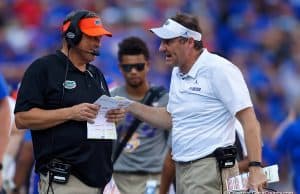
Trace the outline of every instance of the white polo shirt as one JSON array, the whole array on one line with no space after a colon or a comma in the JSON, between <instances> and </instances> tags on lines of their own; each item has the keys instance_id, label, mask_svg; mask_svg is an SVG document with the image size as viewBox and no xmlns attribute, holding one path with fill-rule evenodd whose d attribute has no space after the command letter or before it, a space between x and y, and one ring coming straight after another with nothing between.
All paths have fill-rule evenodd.
<instances>
[{"instance_id":1,"label":"white polo shirt","mask_svg":"<svg viewBox=\"0 0 300 194\"><path fill-rule=\"evenodd\" d=\"M217 148L234 144L235 138L235 114L241 110L252 106L252 104L247 86L239 69L229 61L217 55L211 53L204 49L204 50L188 73L184 75L180 73L178 67L174 67L172 73L167 111L171 114L173 123L172 136L172 145L173 159L176 161L191 161L209 155Z\"/></svg>"}]
</instances>

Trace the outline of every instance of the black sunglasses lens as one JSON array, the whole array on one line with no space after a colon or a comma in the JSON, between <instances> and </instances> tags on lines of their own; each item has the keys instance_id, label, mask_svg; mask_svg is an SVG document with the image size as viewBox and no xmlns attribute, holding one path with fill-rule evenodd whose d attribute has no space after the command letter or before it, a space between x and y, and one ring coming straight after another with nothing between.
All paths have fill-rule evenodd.
<instances>
[{"instance_id":1,"label":"black sunglasses lens","mask_svg":"<svg viewBox=\"0 0 300 194\"><path fill-rule=\"evenodd\" d=\"M143 71L145 66L145 64L143 63L139 64L136 64L135 67L138 71Z\"/></svg>"},{"instance_id":2,"label":"black sunglasses lens","mask_svg":"<svg viewBox=\"0 0 300 194\"><path fill-rule=\"evenodd\" d=\"M138 64L122 64L121 67L123 70L123 71L127 72L131 72L134 67L137 71L143 71L145 66L145 65L144 63L140 63Z\"/></svg>"},{"instance_id":3,"label":"black sunglasses lens","mask_svg":"<svg viewBox=\"0 0 300 194\"><path fill-rule=\"evenodd\" d=\"M131 65L121 65L121 66L123 70L123 71L128 72L130 72L132 68Z\"/></svg>"}]
</instances>

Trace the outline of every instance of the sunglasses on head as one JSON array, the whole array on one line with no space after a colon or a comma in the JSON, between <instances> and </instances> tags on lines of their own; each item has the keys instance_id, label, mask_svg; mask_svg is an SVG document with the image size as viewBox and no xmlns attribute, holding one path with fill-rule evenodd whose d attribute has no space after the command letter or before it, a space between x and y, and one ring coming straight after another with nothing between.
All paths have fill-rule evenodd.
<instances>
[{"instance_id":1,"label":"sunglasses on head","mask_svg":"<svg viewBox=\"0 0 300 194\"><path fill-rule=\"evenodd\" d=\"M143 71L145 66L145 63L139 63L135 64L122 64L120 65L123 71L126 72L131 72L133 68L137 70L138 71Z\"/></svg>"}]
</instances>

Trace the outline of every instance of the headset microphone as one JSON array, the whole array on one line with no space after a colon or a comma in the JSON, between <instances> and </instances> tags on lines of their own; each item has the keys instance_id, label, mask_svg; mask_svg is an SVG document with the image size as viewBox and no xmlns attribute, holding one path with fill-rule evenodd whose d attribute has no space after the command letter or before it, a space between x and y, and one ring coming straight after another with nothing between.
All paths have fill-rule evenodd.
<instances>
[{"instance_id":1,"label":"headset microphone","mask_svg":"<svg viewBox=\"0 0 300 194\"><path fill-rule=\"evenodd\" d=\"M77 49L78 49L78 50L83 52L88 53L95 56L100 56L100 54L99 50L88 51L80 48L78 47L73 47Z\"/></svg>"},{"instance_id":2,"label":"headset microphone","mask_svg":"<svg viewBox=\"0 0 300 194\"><path fill-rule=\"evenodd\" d=\"M89 53L93 55L96 56L100 56L100 54L99 50L95 50Z\"/></svg>"}]
</instances>

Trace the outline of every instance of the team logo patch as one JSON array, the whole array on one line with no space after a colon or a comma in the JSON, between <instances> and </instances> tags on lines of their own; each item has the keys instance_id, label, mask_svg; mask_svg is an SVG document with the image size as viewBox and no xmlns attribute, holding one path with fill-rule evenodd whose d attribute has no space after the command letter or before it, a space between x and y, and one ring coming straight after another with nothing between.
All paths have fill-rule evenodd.
<instances>
[{"instance_id":1,"label":"team logo patch","mask_svg":"<svg viewBox=\"0 0 300 194\"><path fill-rule=\"evenodd\" d=\"M75 81L67 80L65 80L64 84L63 82L63 87L66 89L70 89L68 90L76 88L77 85Z\"/></svg>"},{"instance_id":2,"label":"team logo patch","mask_svg":"<svg viewBox=\"0 0 300 194\"><path fill-rule=\"evenodd\" d=\"M98 26L102 24L101 20L100 19L96 19L98 20L95 20L95 25Z\"/></svg>"},{"instance_id":3,"label":"team logo patch","mask_svg":"<svg viewBox=\"0 0 300 194\"><path fill-rule=\"evenodd\" d=\"M69 32L66 34L67 38L74 39L75 38L75 34L73 32Z\"/></svg>"}]
</instances>

